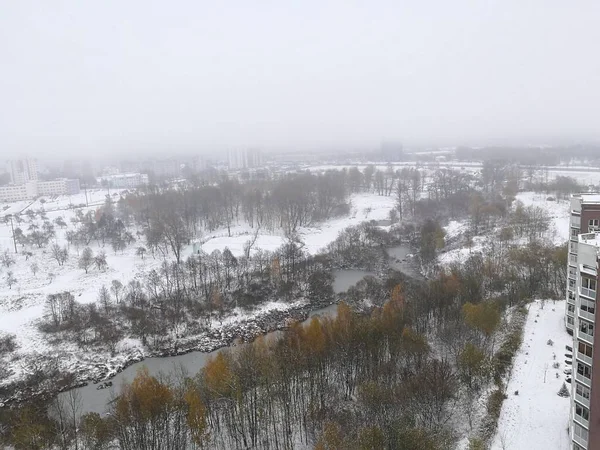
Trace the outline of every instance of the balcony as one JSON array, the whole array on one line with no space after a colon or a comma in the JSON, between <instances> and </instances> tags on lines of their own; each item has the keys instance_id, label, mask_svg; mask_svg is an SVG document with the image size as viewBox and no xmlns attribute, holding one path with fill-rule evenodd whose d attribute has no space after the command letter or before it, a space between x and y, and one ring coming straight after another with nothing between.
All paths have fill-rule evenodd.
<instances>
[{"instance_id":1,"label":"balcony","mask_svg":"<svg viewBox=\"0 0 600 450\"><path fill-rule=\"evenodd\" d=\"M575 380L588 387L591 388L591 379L587 378L576 371L575 372ZM587 428L587 423L586 426Z\"/></svg>"},{"instance_id":2,"label":"balcony","mask_svg":"<svg viewBox=\"0 0 600 450\"><path fill-rule=\"evenodd\" d=\"M575 421L587 429L589 429L589 421L578 415L573 412L573 420ZM587 447L587 442L583 441L585 442L584 447L588 448ZM573 432L573 438L577 437L576 436Z\"/></svg>"},{"instance_id":3,"label":"balcony","mask_svg":"<svg viewBox=\"0 0 600 450\"><path fill-rule=\"evenodd\" d=\"M576 359L590 366L592 366L592 358L587 356L584 354L578 351L576 351Z\"/></svg>"},{"instance_id":4,"label":"balcony","mask_svg":"<svg viewBox=\"0 0 600 450\"><path fill-rule=\"evenodd\" d=\"M572 436L573 441L579 445L581 447L585 449L587 449L587 441L582 438L583 437L578 436L573 433ZM583 420L585 419L580 419Z\"/></svg>"},{"instance_id":5,"label":"balcony","mask_svg":"<svg viewBox=\"0 0 600 450\"><path fill-rule=\"evenodd\" d=\"M577 402L584 406L586 406L588 409L590 406L590 400L580 395L575 393L574 398Z\"/></svg>"},{"instance_id":6,"label":"balcony","mask_svg":"<svg viewBox=\"0 0 600 450\"><path fill-rule=\"evenodd\" d=\"M578 315L580 317L586 319L592 322L596 321L595 320L595 314L584 311L580 309L579 308Z\"/></svg>"},{"instance_id":7,"label":"balcony","mask_svg":"<svg viewBox=\"0 0 600 450\"><path fill-rule=\"evenodd\" d=\"M582 331L579 329L577 333L577 337L584 342L590 344L588 345L593 345L594 343L594 337L591 335Z\"/></svg>"}]
</instances>

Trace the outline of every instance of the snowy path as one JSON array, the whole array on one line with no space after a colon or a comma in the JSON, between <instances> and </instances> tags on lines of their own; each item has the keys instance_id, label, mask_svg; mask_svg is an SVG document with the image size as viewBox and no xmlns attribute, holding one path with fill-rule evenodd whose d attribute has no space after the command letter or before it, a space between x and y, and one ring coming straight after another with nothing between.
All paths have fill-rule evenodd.
<instances>
[{"instance_id":1,"label":"snowy path","mask_svg":"<svg viewBox=\"0 0 600 450\"><path fill-rule=\"evenodd\" d=\"M566 333L563 320L565 301L547 301L543 309L540 309L540 302L536 301L530 305L522 346L515 359L514 367L507 391L508 398L504 401L495 438L491 449L496 450L546 449L566 450L570 448L567 431L570 399L557 396L565 378L563 371L565 367L565 345L572 346L572 337ZM561 368L557 369L552 368L554 352ZM549 338L555 342L553 346L546 345ZM515 391L519 391L519 395L514 395Z\"/></svg>"}]
</instances>

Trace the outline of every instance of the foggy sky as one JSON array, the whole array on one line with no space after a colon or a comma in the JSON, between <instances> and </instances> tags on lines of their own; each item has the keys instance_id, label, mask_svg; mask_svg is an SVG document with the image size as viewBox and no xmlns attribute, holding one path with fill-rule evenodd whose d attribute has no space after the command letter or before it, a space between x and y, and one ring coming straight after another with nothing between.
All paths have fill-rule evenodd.
<instances>
[{"instance_id":1,"label":"foggy sky","mask_svg":"<svg viewBox=\"0 0 600 450\"><path fill-rule=\"evenodd\" d=\"M104 0L99 2L0 0L0 154L24 152L38 156L155 151L217 151L233 146L272 148L369 147L389 139L411 144L439 145L480 144L498 141L550 142L558 139L587 140L600 138L600 3L596 0L503 0L283 1L194 1Z\"/></svg>"}]
</instances>

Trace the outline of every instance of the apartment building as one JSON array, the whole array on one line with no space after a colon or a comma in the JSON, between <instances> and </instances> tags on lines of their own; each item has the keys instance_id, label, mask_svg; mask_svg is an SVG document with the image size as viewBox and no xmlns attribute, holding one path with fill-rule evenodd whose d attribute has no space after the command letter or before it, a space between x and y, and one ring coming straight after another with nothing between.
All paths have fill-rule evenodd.
<instances>
[{"instance_id":1,"label":"apartment building","mask_svg":"<svg viewBox=\"0 0 600 450\"><path fill-rule=\"evenodd\" d=\"M231 149L228 153L228 166L230 170L235 170L259 168L263 165L262 151L256 149Z\"/></svg>"},{"instance_id":2,"label":"apartment building","mask_svg":"<svg viewBox=\"0 0 600 450\"><path fill-rule=\"evenodd\" d=\"M17 185L22 185L30 181L36 181L38 178L38 171L37 160L30 158L26 158L19 160L13 160L9 161L10 175L12 184Z\"/></svg>"},{"instance_id":3,"label":"apartment building","mask_svg":"<svg viewBox=\"0 0 600 450\"><path fill-rule=\"evenodd\" d=\"M64 178L48 181L37 181L37 195L48 196L67 195L71 195L76 194L80 192L80 185L78 179L68 179Z\"/></svg>"},{"instance_id":4,"label":"apartment building","mask_svg":"<svg viewBox=\"0 0 600 450\"><path fill-rule=\"evenodd\" d=\"M58 179L49 181L37 181L39 180L28 181L20 185L13 184L5 186L0 186L0 201L11 202L26 200L31 200L39 196L73 195L80 192L79 179Z\"/></svg>"},{"instance_id":5,"label":"apartment building","mask_svg":"<svg viewBox=\"0 0 600 450\"><path fill-rule=\"evenodd\" d=\"M600 260L600 194L582 194L571 197L570 235L568 261L567 301L565 315L566 329L573 334L573 373L570 418L570 433L574 450L584 450L600 449L600 392L592 394L592 389L600 389L600 370L593 370L594 361L600 361L600 340L596 343L598 333L595 333L595 310L598 288L598 271Z\"/></svg>"}]
</instances>

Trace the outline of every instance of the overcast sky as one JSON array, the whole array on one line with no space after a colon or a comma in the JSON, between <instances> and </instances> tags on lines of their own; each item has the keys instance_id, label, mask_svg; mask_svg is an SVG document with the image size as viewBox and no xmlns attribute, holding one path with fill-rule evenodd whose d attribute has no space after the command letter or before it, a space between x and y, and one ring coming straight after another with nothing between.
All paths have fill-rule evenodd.
<instances>
[{"instance_id":1,"label":"overcast sky","mask_svg":"<svg viewBox=\"0 0 600 450\"><path fill-rule=\"evenodd\" d=\"M370 147L389 140L413 144L454 145L496 142L549 142L559 139L579 141L600 138L600 2L596 0L485 0L297 1L151 1L147 0L57 1L0 0L0 152L46 155L156 151L222 150L231 146L278 148Z\"/></svg>"}]
</instances>

